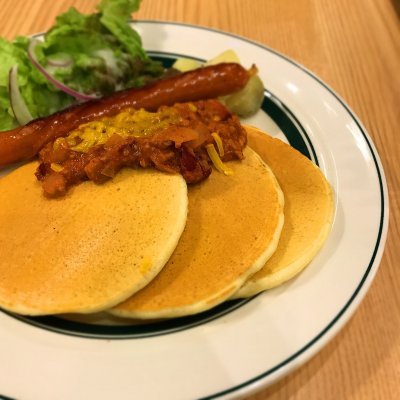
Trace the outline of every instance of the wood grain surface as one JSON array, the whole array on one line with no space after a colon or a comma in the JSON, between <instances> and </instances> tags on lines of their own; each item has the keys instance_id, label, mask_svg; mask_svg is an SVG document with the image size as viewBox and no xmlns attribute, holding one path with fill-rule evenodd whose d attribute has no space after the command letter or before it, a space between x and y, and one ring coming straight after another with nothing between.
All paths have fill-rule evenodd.
<instances>
[{"instance_id":1,"label":"wood grain surface","mask_svg":"<svg viewBox=\"0 0 400 400\"><path fill-rule=\"evenodd\" d=\"M136 18L187 22L220 29L247 37L275 49L299 62L322 78L346 101L359 117L372 137L383 163L389 187L391 217L386 249L381 266L369 292L354 316L341 332L316 356L293 373L272 386L246 397L247 400L276 399L400 399L400 246L399 242L400 176L400 36L398 3L387 0L269 0L144 0ZM0 15L0 36L9 38L47 30L52 24L56 15L66 10L72 5L82 12L92 12L97 0L1 0Z\"/></svg>"}]
</instances>

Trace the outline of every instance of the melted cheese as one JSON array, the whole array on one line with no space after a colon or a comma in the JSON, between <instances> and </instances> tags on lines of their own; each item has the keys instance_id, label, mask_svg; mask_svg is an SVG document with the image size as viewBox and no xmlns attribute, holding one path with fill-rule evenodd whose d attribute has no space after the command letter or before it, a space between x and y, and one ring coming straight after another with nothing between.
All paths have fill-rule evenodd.
<instances>
[{"instance_id":1,"label":"melted cheese","mask_svg":"<svg viewBox=\"0 0 400 400\"><path fill-rule=\"evenodd\" d=\"M97 121L90 122L80 125L77 129L73 131L65 138L60 138L56 140L54 144L55 148L60 145L61 142L66 140L71 150L82 152L86 152L94 146L106 143L109 138L116 134L122 137L134 136L137 137L149 136L161 129L168 127L169 125L178 123L181 119L178 113L172 108L166 108L158 112L149 112L142 109L137 110L131 108L127 108L122 112L112 117L105 117Z\"/></svg>"}]
</instances>

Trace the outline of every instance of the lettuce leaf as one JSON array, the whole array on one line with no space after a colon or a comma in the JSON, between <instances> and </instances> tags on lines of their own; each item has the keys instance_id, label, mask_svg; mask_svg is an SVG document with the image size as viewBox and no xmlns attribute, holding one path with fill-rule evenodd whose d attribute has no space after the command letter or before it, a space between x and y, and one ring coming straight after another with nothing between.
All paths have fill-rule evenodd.
<instances>
[{"instance_id":1,"label":"lettuce leaf","mask_svg":"<svg viewBox=\"0 0 400 400\"><path fill-rule=\"evenodd\" d=\"M135 57L138 56L143 60L147 60L148 56L142 47L142 42L138 33L127 24L131 14L139 9L140 4L140 0L103 0L97 7L101 14L100 20L101 24L105 27L112 33L131 55Z\"/></svg>"},{"instance_id":2,"label":"lettuce leaf","mask_svg":"<svg viewBox=\"0 0 400 400\"><path fill-rule=\"evenodd\" d=\"M6 130L11 129L17 126L17 123L9 109L10 105L9 104L8 89L7 91L5 87L0 87L0 130Z\"/></svg>"}]
</instances>

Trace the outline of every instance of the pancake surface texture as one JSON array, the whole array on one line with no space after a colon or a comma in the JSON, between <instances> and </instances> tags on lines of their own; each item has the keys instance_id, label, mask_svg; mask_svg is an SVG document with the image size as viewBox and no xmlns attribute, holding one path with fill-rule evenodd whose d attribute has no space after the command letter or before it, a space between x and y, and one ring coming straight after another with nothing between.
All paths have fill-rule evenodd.
<instances>
[{"instance_id":1,"label":"pancake surface texture","mask_svg":"<svg viewBox=\"0 0 400 400\"><path fill-rule=\"evenodd\" d=\"M85 182L77 186L65 197L58 199L48 199L43 196L41 186L33 175L38 164L30 163L19 168L10 174L0 179L0 307L20 314L37 315L76 312L85 313L98 311L111 307L127 298L148 283L165 264L173 251L184 228L187 214L187 192L186 183L180 175L170 175L151 170L123 170L111 180L101 185Z\"/></svg>"},{"instance_id":2,"label":"pancake surface texture","mask_svg":"<svg viewBox=\"0 0 400 400\"><path fill-rule=\"evenodd\" d=\"M226 165L235 172L230 177L214 171L208 179L200 184L191 186L188 191L189 207L187 224L175 252L162 271L150 284L130 298L110 311L114 316L149 319L156 318L169 318L197 313L211 308L229 298L244 282L247 278L261 268L276 249L283 223L283 195L271 171L251 149L245 149L245 160L230 162Z\"/></svg>"},{"instance_id":3,"label":"pancake surface texture","mask_svg":"<svg viewBox=\"0 0 400 400\"><path fill-rule=\"evenodd\" d=\"M331 227L334 207L331 187L318 167L311 161L291 146L252 127L246 127L248 135L248 145L259 154L262 159L268 164L274 173L281 187L285 197L285 205L284 210L285 220L279 244L273 256L268 260L263 268L251 277L246 282L232 298L248 297L267 289L275 287L294 277L306 267L322 246L326 239Z\"/></svg>"}]
</instances>

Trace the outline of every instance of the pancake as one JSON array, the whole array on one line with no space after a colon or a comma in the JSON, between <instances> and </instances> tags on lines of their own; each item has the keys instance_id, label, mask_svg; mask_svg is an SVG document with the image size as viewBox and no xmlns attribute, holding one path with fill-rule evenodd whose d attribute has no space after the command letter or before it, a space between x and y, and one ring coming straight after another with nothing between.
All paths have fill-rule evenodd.
<instances>
[{"instance_id":1,"label":"pancake","mask_svg":"<svg viewBox=\"0 0 400 400\"><path fill-rule=\"evenodd\" d=\"M271 171L251 149L245 149L245 160L231 162L227 165L233 170L233 176L228 176L215 172L205 181L200 184L191 186L188 191L189 207L187 224L175 251L164 268L150 284L126 301L109 311L113 314L122 317L149 319L177 317L201 312L211 308L229 298L244 282L247 278L261 268L276 249L283 223L283 195L275 178Z\"/></svg>"},{"instance_id":2,"label":"pancake","mask_svg":"<svg viewBox=\"0 0 400 400\"><path fill-rule=\"evenodd\" d=\"M272 169L281 187L285 197L285 204L284 209L285 221L279 243L275 253L266 263L262 269L248 279L244 286L232 297L237 298L248 297L270 288L278 286L292 278L301 272L315 256L325 241L331 228L334 207L331 187L319 168L307 158L295 149L278 139L273 138L252 127L246 127L248 135L248 143Z\"/></svg>"},{"instance_id":3,"label":"pancake","mask_svg":"<svg viewBox=\"0 0 400 400\"><path fill-rule=\"evenodd\" d=\"M19 168L10 174L0 179L0 307L19 314L39 315L76 312L81 313L94 312L109 308L124 300L143 287L160 271L174 250L185 225L187 213L187 184L180 175L171 175L152 170L123 170L113 179L101 185L85 182L76 187L65 197L58 199L48 199L43 196L41 187L33 174L38 164L30 163Z\"/></svg>"}]
</instances>

